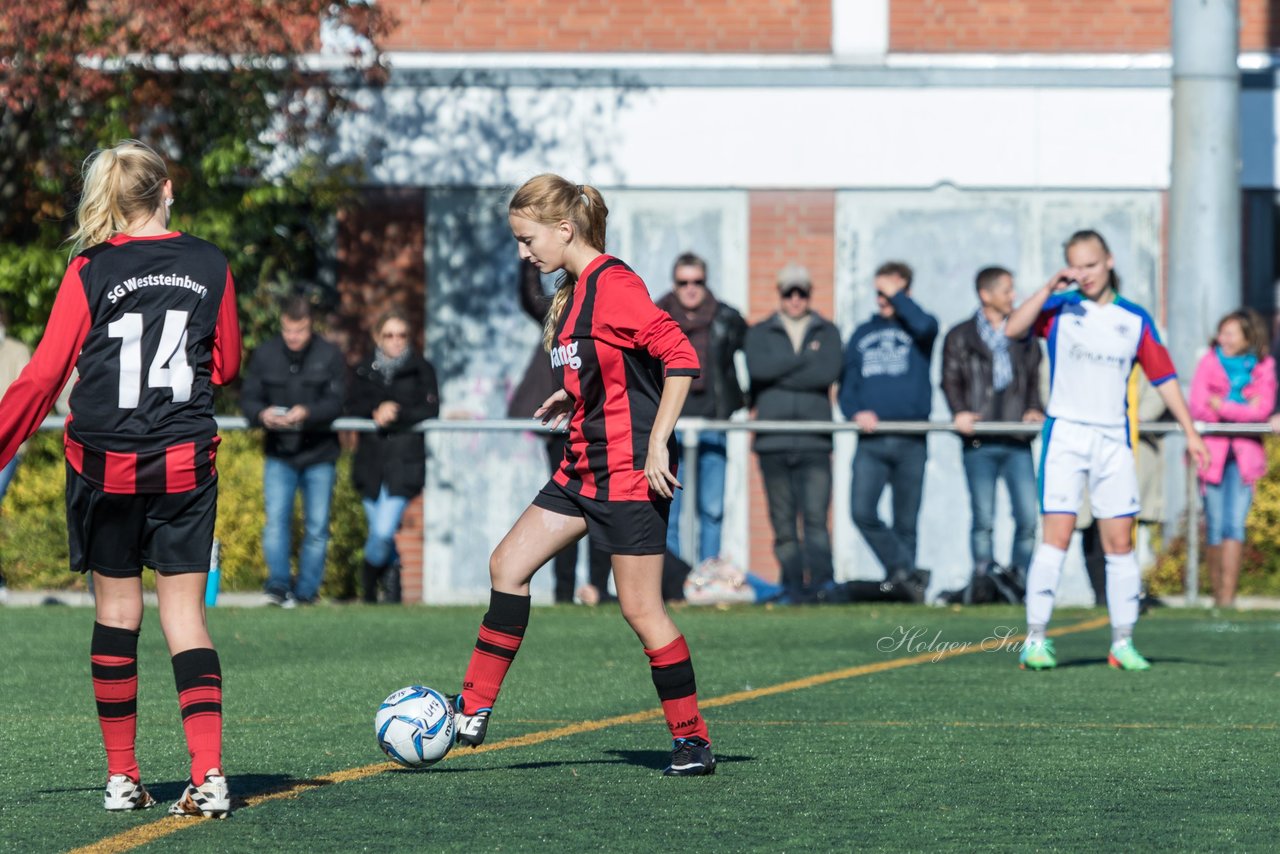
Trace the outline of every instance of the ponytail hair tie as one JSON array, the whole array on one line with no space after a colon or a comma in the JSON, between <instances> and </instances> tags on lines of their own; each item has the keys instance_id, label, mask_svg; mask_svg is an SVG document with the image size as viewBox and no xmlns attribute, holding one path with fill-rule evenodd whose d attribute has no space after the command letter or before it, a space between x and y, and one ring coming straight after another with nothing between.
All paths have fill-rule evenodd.
<instances>
[{"instance_id":1,"label":"ponytail hair tie","mask_svg":"<svg viewBox=\"0 0 1280 854\"><path fill-rule=\"evenodd\" d=\"M584 185L578 184L576 187L581 201L585 206L590 207L590 198L585 194Z\"/></svg>"}]
</instances>

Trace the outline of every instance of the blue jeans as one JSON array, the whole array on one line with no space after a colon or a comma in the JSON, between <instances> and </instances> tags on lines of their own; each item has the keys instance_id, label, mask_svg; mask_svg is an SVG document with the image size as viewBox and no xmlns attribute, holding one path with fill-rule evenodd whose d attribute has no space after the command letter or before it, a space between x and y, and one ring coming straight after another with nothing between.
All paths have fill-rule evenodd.
<instances>
[{"instance_id":1,"label":"blue jeans","mask_svg":"<svg viewBox=\"0 0 1280 854\"><path fill-rule=\"evenodd\" d=\"M719 556L724 513L724 490L727 436L724 432L702 432L699 437L697 452L697 500L699 541L698 562ZM679 527L683 490L675 490L670 512L667 539L667 550L680 556Z\"/></svg>"},{"instance_id":2,"label":"blue jeans","mask_svg":"<svg viewBox=\"0 0 1280 854\"><path fill-rule=\"evenodd\" d=\"M1253 497L1253 486L1244 484L1234 457L1230 457L1225 466L1220 484L1204 484L1204 508L1206 523L1206 540L1208 545L1213 546L1221 544L1223 540L1245 541L1245 524Z\"/></svg>"},{"instance_id":3,"label":"blue jeans","mask_svg":"<svg viewBox=\"0 0 1280 854\"><path fill-rule=\"evenodd\" d=\"M2 501L12 480L18 465L18 456L16 456L5 466L0 471L0 501Z\"/></svg>"},{"instance_id":4,"label":"blue jeans","mask_svg":"<svg viewBox=\"0 0 1280 854\"><path fill-rule=\"evenodd\" d=\"M899 572L915 569L918 519L927 453L927 441L922 435L859 435L853 466L851 494L851 514L855 525L885 570L887 578ZM887 484L892 490L892 526L888 525L879 517L878 510L881 494Z\"/></svg>"},{"instance_id":5,"label":"blue jeans","mask_svg":"<svg viewBox=\"0 0 1280 854\"><path fill-rule=\"evenodd\" d=\"M399 528L403 514L409 501L406 497L390 495L384 484L376 500L364 499L362 501L367 523L368 533L364 546L364 560L372 566L380 568L387 567L398 560L394 537Z\"/></svg>"},{"instance_id":6,"label":"blue jeans","mask_svg":"<svg viewBox=\"0 0 1280 854\"><path fill-rule=\"evenodd\" d=\"M317 596L324 574L329 533L329 514L336 471L334 462L318 463L298 469L277 458L267 456L264 469L265 524L263 534L263 550L268 569L266 592L284 596L291 590L299 601L311 601ZM304 534L299 556L299 570L296 583L291 583L292 520L295 497L300 490L302 495Z\"/></svg>"},{"instance_id":7,"label":"blue jeans","mask_svg":"<svg viewBox=\"0 0 1280 854\"><path fill-rule=\"evenodd\" d=\"M975 568L994 563L992 535L997 481L1003 478L1009 494L1015 529L1009 564L1027 570L1035 547L1038 510L1037 484L1030 447L1023 442L984 441L976 448L966 440L962 455L970 495L972 521L970 535L971 554Z\"/></svg>"}]
</instances>

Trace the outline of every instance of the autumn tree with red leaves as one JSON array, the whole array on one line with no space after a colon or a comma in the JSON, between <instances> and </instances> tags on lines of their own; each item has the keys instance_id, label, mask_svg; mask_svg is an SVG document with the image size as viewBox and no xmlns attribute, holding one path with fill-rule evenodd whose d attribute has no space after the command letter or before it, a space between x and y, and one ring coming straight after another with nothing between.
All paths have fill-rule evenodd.
<instances>
[{"instance_id":1,"label":"autumn tree with red leaves","mask_svg":"<svg viewBox=\"0 0 1280 854\"><path fill-rule=\"evenodd\" d=\"M150 143L168 159L175 187L174 227L213 241L227 253L237 278L250 341L264 333L273 318L275 298L294 281L317 278L331 249L326 235L336 208L360 174L363 163L335 163L325 155L333 117L349 107L339 82L376 82L383 71L376 46L390 24L375 6L357 0L43 0L0 5L0 296L11 310L10 332L32 343L38 338L66 263L83 159L96 148L133 137ZM338 51L338 69L319 70L307 61L322 49L322 28L341 37L326 40L328 60Z\"/></svg>"}]
</instances>

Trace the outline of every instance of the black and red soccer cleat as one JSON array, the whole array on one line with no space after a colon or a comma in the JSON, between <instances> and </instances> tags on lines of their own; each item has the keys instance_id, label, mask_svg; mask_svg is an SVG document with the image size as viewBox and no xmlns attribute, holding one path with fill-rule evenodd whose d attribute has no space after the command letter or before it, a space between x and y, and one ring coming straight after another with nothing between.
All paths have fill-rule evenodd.
<instances>
[{"instance_id":1,"label":"black and red soccer cleat","mask_svg":"<svg viewBox=\"0 0 1280 854\"><path fill-rule=\"evenodd\" d=\"M477 747L483 743L487 733L487 728L491 712L490 708L481 709L471 715L463 712L463 701L460 694L447 695L455 710L455 743L472 747Z\"/></svg>"},{"instance_id":2,"label":"black and red soccer cleat","mask_svg":"<svg viewBox=\"0 0 1280 854\"><path fill-rule=\"evenodd\" d=\"M715 774L716 761L708 742L700 737L693 736L675 739L671 762L663 772L664 776L702 776Z\"/></svg>"}]
</instances>

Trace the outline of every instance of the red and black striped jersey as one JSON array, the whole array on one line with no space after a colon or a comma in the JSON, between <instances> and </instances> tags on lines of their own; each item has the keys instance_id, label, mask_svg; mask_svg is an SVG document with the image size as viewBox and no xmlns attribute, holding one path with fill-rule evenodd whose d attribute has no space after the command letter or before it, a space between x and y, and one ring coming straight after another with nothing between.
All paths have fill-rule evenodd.
<instances>
[{"instance_id":1,"label":"red and black striped jersey","mask_svg":"<svg viewBox=\"0 0 1280 854\"><path fill-rule=\"evenodd\" d=\"M71 393L65 440L67 463L94 487L115 494L148 494L186 492L215 476L216 425L213 418L213 385L232 381L239 371L241 345L233 281L225 257L214 245L186 234L175 232L151 237L116 236L75 256L64 276L43 337L31 361L0 402L0 461L7 462L38 426L75 368L80 376Z\"/></svg>"},{"instance_id":2,"label":"red and black striped jersey","mask_svg":"<svg viewBox=\"0 0 1280 854\"><path fill-rule=\"evenodd\" d=\"M643 281L621 260L602 254L584 268L559 322L550 358L557 382L574 400L564 460L553 479L565 488L596 500L650 500L650 487L643 473L649 440L666 376L699 376L697 354L676 322L654 304ZM676 462L674 436L669 443L673 472Z\"/></svg>"}]
</instances>

